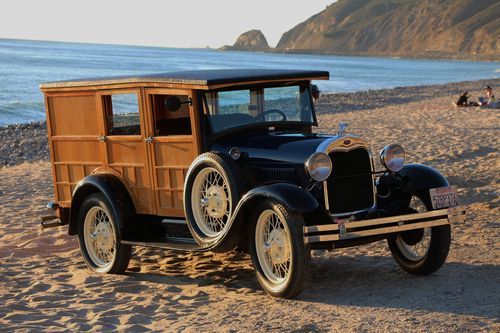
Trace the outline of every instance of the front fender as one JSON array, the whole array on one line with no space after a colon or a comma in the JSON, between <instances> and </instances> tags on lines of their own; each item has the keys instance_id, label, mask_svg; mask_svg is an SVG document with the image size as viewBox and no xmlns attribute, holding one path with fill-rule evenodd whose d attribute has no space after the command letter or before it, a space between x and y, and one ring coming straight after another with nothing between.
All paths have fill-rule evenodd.
<instances>
[{"instance_id":1,"label":"front fender","mask_svg":"<svg viewBox=\"0 0 500 333\"><path fill-rule=\"evenodd\" d=\"M120 227L118 232L121 232L125 218L131 215L128 213L135 211L131 197L123 183L115 176L108 174L97 174L85 177L78 183L73 192L70 211L69 232L68 230L69 235L76 235L78 232L78 215L83 201L90 195L94 193L101 193L106 199L110 205Z\"/></svg>"},{"instance_id":2,"label":"front fender","mask_svg":"<svg viewBox=\"0 0 500 333\"><path fill-rule=\"evenodd\" d=\"M392 174L388 173L381 176L378 181L377 190L378 193L377 204L379 208L385 210L391 215L404 213L407 209L413 195L417 195L421 197L428 207L430 202L429 190L435 188L449 186L447 179L439 172L433 168L425 165L417 164L407 164L396 174Z\"/></svg>"},{"instance_id":3,"label":"front fender","mask_svg":"<svg viewBox=\"0 0 500 333\"><path fill-rule=\"evenodd\" d=\"M246 193L240 201L237 207L244 206L249 202L257 198L279 201L287 207L291 211L297 213L302 213L316 209L319 205L317 201L311 194L301 187L288 183L276 183L272 184L260 186L253 189Z\"/></svg>"},{"instance_id":4,"label":"front fender","mask_svg":"<svg viewBox=\"0 0 500 333\"><path fill-rule=\"evenodd\" d=\"M281 203L292 212L297 213L304 213L316 210L319 206L318 202L311 194L301 187L288 183L274 183L257 187L251 190L244 195L239 202L231 219L230 224L225 236L220 238L218 242L210 245L209 249L216 252L224 252L231 249L237 245L248 235L247 228L251 223L252 209L259 200L273 200Z\"/></svg>"},{"instance_id":5,"label":"front fender","mask_svg":"<svg viewBox=\"0 0 500 333\"><path fill-rule=\"evenodd\" d=\"M425 165L419 164L409 164L404 166L402 170L399 171L399 174L403 177L407 177L409 182L409 189L412 194L416 194L423 190L428 190L433 188L449 186L449 184L447 180L440 172L433 168Z\"/></svg>"}]
</instances>

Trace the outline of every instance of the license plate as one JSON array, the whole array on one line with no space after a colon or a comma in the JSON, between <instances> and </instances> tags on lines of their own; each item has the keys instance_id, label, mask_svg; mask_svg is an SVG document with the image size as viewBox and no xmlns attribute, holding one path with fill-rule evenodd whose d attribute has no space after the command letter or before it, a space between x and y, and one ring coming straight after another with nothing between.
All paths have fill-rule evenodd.
<instances>
[{"instance_id":1,"label":"license plate","mask_svg":"<svg viewBox=\"0 0 500 333\"><path fill-rule=\"evenodd\" d=\"M448 186L450 187L445 187L430 189L429 191L433 209L438 209L445 208L454 207L459 205L456 186Z\"/></svg>"}]
</instances>

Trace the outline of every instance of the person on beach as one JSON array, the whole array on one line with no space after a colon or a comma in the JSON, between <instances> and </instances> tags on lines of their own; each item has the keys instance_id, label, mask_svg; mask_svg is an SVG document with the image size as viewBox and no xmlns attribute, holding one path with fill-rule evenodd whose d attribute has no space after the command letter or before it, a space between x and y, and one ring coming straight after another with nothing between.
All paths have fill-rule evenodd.
<instances>
[{"instance_id":1,"label":"person on beach","mask_svg":"<svg viewBox=\"0 0 500 333\"><path fill-rule=\"evenodd\" d=\"M487 97L481 98L483 97L479 98L479 105L486 108L500 108L500 101L496 100L492 90L491 86L487 85L485 88L485 96Z\"/></svg>"},{"instance_id":2,"label":"person on beach","mask_svg":"<svg viewBox=\"0 0 500 333\"><path fill-rule=\"evenodd\" d=\"M460 96L458 100L455 104L455 106L469 106L468 100L470 96L469 97L468 91L464 91Z\"/></svg>"},{"instance_id":3,"label":"person on beach","mask_svg":"<svg viewBox=\"0 0 500 333\"><path fill-rule=\"evenodd\" d=\"M487 99L489 100L494 99L494 96L491 86L489 86L489 85L485 87L485 94Z\"/></svg>"},{"instance_id":4,"label":"person on beach","mask_svg":"<svg viewBox=\"0 0 500 333\"><path fill-rule=\"evenodd\" d=\"M500 102L496 100L492 90L491 86L486 86L485 88L485 92L487 100L487 106L490 107L496 108L500 108Z\"/></svg>"}]
</instances>

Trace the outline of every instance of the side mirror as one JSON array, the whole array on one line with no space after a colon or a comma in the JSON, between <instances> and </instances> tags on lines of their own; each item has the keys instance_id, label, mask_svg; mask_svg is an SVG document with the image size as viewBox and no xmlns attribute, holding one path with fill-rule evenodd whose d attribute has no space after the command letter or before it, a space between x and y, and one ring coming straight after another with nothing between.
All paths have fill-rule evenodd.
<instances>
[{"instance_id":1,"label":"side mirror","mask_svg":"<svg viewBox=\"0 0 500 333\"><path fill-rule=\"evenodd\" d=\"M189 97L187 101L181 101L181 99L177 96L169 96L165 101L165 106L167 110L174 112L178 110L179 110L182 104L187 104L192 105L192 101Z\"/></svg>"},{"instance_id":2,"label":"side mirror","mask_svg":"<svg viewBox=\"0 0 500 333\"><path fill-rule=\"evenodd\" d=\"M173 112L179 110L180 106L181 108L182 103L179 97L175 96L169 96L165 101L165 105L166 109Z\"/></svg>"}]
</instances>

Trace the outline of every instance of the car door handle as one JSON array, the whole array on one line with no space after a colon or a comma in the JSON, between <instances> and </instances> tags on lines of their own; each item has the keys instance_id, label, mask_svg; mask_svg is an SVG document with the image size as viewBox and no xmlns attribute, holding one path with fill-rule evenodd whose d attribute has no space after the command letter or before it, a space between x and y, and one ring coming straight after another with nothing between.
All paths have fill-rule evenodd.
<instances>
[{"instance_id":1,"label":"car door handle","mask_svg":"<svg viewBox=\"0 0 500 333\"><path fill-rule=\"evenodd\" d=\"M107 141L106 140L106 136L103 135L103 136L98 137L98 141L103 142Z\"/></svg>"},{"instance_id":2,"label":"car door handle","mask_svg":"<svg viewBox=\"0 0 500 333\"><path fill-rule=\"evenodd\" d=\"M152 143L153 141L153 137L151 136L145 139L146 144L147 143Z\"/></svg>"}]
</instances>

